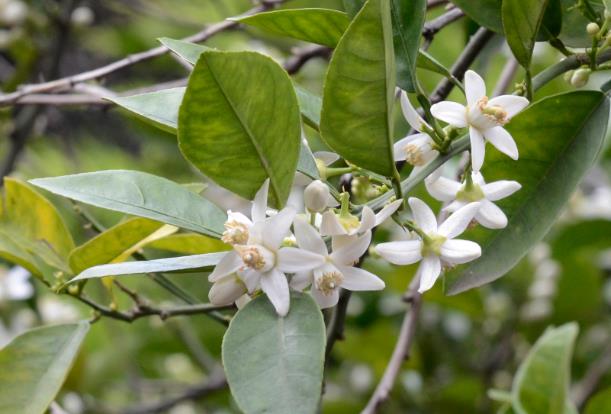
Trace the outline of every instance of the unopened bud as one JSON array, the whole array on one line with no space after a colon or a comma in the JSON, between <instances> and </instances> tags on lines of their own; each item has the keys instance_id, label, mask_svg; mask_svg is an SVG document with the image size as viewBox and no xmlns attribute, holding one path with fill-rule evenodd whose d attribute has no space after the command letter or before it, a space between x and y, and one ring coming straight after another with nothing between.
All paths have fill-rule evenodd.
<instances>
[{"instance_id":1,"label":"unopened bud","mask_svg":"<svg viewBox=\"0 0 611 414\"><path fill-rule=\"evenodd\" d=\"M212 285L208 296L211 303L218 306L230 305L247 292L247 290L243 282L234 274L232 274L217 281Z\"/></svg>"},{"instance_id":2,"label":"unopened bud","mask_svg":"<svg viewBox=\"0 0 611 414\"><path fill-rule=\"evenodd\" d=\"M87 26L93 23L94 19L94 15L92 9L86 6L82 6L75 8L71 14L71 21L74 25L79 26Z\"/></svg>"},{"instance_id":3,"label":"unopened bud","mask_svg":"<svg viewBox=\"0 0 611 414\"><path fill-rule=\"evenodd\" d=\"M590 22L592 23L587 24L586 29L587 33L591 36L595 36L600 30L600 28L598 24L594 22Z\"/></svg>"},{"instance_id":4,"label":"unopened bud","mask_svg":"<svg viewBox=\"0 0 611 414\"><path fill-rule=\"evenodd\" d=\"M572 77L574 73L574 70L571 70L564 73L563 78L566 82L570 84L571 82Z\"/></svg>"},{"instance_id":5,"label":"unopened bud","mask_svg":"<svg viewBox=\"0 0 611 414\"><path fill-rule=\"evenodd\" d=\"M304 192L304 200L306 208L311 212L322 212L326 209L330 195L330 191L327 185L319 180L315 180L307 186Z\"/></svg>"},{"instance_id":6,"label":"unopened bud","mask_svg":"<svg viewBox=\"0 0 611 414\"><path fill-rule=\"evenodd\" d=\"M588 82L591 71L590 69L585 68L581 68L576 70L571 78L571 85L578 88L583 86Z\"/></svg>"}]
</instances>

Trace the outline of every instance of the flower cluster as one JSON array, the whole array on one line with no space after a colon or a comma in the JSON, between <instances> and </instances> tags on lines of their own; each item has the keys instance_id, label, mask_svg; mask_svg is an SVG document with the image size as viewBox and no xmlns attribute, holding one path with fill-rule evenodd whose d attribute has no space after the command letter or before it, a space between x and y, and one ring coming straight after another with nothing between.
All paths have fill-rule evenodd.
<instances>
[{"instance_id":1,"label":"flower cluster","mask_svg":"<svg viewBox=\"0 0 611 414\"><path fill-rule=\"evenodd\" d=\"M301 291L309 287L312 296L322 308L336 306L340 289L359 290L381 290L385 283L375 275L359 267L358 262L370 246L373 228L386 220L398 210L404 200L394 201L376 213L366 205L362 206L360 217L352 214L349 193L340 194L340 209L332 209L338 203L331 195L327 184L318 180L312 181L299 176L287 207L279 211L269 210L267 204L269 181L265 182L254 198L249 219L244 213L229 210L222 240L233 248L219 263L208 278L213 284L209 294L211 302L221 305L235 303L239 305L261 290L266 294L279 315L286 315L290 307L290 288ZM468 127L471 140L471 163L462 182L443 177L439 169L424 180L431 196L445 203L444 212L451 213L447 219L440 223L431 209L422 200L412 197L407 200L414 219L404 224L410 231L410 240L382 243L375 247L380 256L397 266L421 262L418 273L420 293L430 289L441 274L443 266L452 266L473 260L481 256L481 247L473 241L457 239L473 220L490 229L498 229L507 226L507 217L494 202L510 195L521 188L518 182L504 180L486 183L480 171L483 164L486 141L516 160L519 153L512 137L502 126L529 103L526 99L518 96L501 96L490 99L485 95L484 81L474 71L468 71L465 76L467 107L453 102L441 102L430 107L430 114L447 124L443 137L439 135L440 128L433 122L427 123L410 103L405 92L401 96L401 106L407 122L418 132L398 141L394 147L395 161L403 160L413 165L416 173L446 150L441 144L447 141L451 130ZM325 158L318 161L321 177L326 180L327 172L344 171L328 167L338 158L335 154L325 153Z\"/></svg>"}]
</instances>

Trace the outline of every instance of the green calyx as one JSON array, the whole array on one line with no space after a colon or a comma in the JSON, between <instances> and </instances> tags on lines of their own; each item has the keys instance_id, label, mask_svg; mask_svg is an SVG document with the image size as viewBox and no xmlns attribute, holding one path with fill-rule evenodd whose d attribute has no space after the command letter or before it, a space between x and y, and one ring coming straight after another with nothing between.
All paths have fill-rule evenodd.
<instances>
[{"instance_id":1,"label":"green calyx","mask_svg":"<svg viewBox=\"0 0 611 414\"><path fill-rule=\"evenodd\" d=\"M343 228L348 231L353 229L357 229L360 225L360 222L358 218L350 213L350 197L347 192L343 192L340 196L340 201L341 205L339 214L338 219Z\"/></svg>"},{"instance_id":2,"label":"green calyx","mask_svg":"<svg viewBox=\"0 0 611 414\"><path fill-rule=\"evenodd\" d=\"M421 253L423 257L431 255L435 255L439 257L441 248L447 239L446 237L438 235L426 235L428 236L423 238L422 249Z\"/></svg>"}]
</instances>

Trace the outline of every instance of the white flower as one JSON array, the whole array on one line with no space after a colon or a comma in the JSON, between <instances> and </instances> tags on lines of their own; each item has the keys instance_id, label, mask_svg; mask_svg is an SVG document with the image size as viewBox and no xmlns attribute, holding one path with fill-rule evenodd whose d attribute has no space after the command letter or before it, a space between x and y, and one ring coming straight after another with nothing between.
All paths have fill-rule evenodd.
<instances>
[{"instance_id":1,"label":"white flower","mask_svg":"<svg viewBox=\"0 0 611 414\"><path fill-rule=\"evenodd\" d=\"M405 91L401 91L401 106L404 117L412 128L420 133L418 133L408 136L396 142L393 148L395 161L400 161L404 160L408 163L414 166L413 174L419 170L439 155L439 151L435 149L437 146L426 130L430 131L433 129L417 112L410 102Z\"/></svg>"},{"instance_id":2,"label":"white flower","mask_svg":"<svg viewBox=\"0 0 611 414\"><path fill-rule=\"evenodd\" d=\"M264 221L266 217L268 192L269 188L269 179L267 179L256 194L251 206L251 220L241 212L235 212L231 210L227 211L228 218L224 225L225 230L221 239L224 242L231 245L240 245L244 244L248 241L250 232L255 223Z\"/></svg>"},{"instance_id":3,"label":"white flower","mask_svg":"<svg viewBox=\"0 0 611 414\"><path fill-rule=\"evenodd\" d=\"M245 284L237 274L231 274L218 279L212 286L208 295L210 302L215 305L221 306L230 305L235 302L248 292Z\"/></svg>"},{"instance_id":4,"label":"white flower","mask_svg":"<svg viewBox=\"0 0 611 414\"><path fill-rule=\"evenodd\" d=\"M503 95L489 99L486 95L486 87L483 79L475 71L468 70L465 74L465 90L467 102L467 107L455 102L445 101L434 104L431 108L432 115L441 120L457 128L469 127L471 147L472 167L474 171L479 171L483 163L485 152L485 144L487 140L500 151L513 159L518 159L518 149L512 137L503 127L510 119L526 107L529 102L526 98L512 95Z\"/></svg>"},{"instance_id":5,"label":"white flower","mask_svg":"<svg viewBox=\"0 0 611 414\"><path fill-rule=\"evenodd\" d=\"M480 202L480 206L474 218L478 222L483 226L492 229L497 229L504 228L507 224L507 218L503 211L497 206L493 202L509 196L520 189L521 185L517 181L501 180L486 184L481 173L472 172L471 179L463 183L443 177L434 173L425 179L425 184L428 191L431 195L438 200L446 202L451 202L444 210L451 212L457 211L469 203L477 201Z\"/></svg>"},{"instance_id":6,"label":"white flower","mask_svg":"<svg viewBox=\"0 0 611 414\"><path fill-rule=\"evenodd\" d=\"M442 261L446 264L452 265L464 263L478 258L481 254L481 248L477 243L465 240L453 239L465 230L469 223L476 213L479 207L477 202L468 204L453 214L446 220L438 226L436 218L431 209L422 201L413 197L408 200L414 219L420 231L420 239L414 240L389 242L377 245L376 250L383 258L394 264L407 265L422 261L416 276L420 278L419 293L431 289L441 272Z\"/></svg>"},{"instance_id":7,"label":"white flower","mask_svg":"<svg viewBox=\"0 0 611 414\"><path fill-rule=\"evenodd\" d=\"M33 296L34 288L28 280L30 277L30 272L20 266L16 266L7 271L3 271L0 275L0 303L6 300L24 300Z\"/></svg>"},{"instance_id":8,"label":"white flower","mask_svg":"<svg viewBox=\"0 0 611 414\"><path fill-rule=\"evenodd\" d=\"M379 225L397 211L403 200L396 200L386 206L376 214L367 205L362 208L361 220L344 209L338 214L332 211L328 211L323 214L320 229L322 236L351 236L363 234L369 231L374 227Z\"/></svg>"},{"instance_id":9,"label":"white flower","mask_svg":"<svg viewBox=\"0 0 611 414\"><path fill-rule=\"evenodd\" d=\"M330 204L332 197L328 186L319 180L314 180L304 189L304 200L305 206L309 212L315 212L319 213L324 211Z\"/></svg>"},{"instance_id":10,"label":"white flower","mask_svg":"<svg viewBox=\"0 0 611 414\"><path fill-rule=\"evenodd\" d=\"M310 270L295 271L295 275L291 280L291 287L302 290L312 283L311 293L321 308L328 308L336 305L338 301L340 288L356 291L369 290L382 290L385 285L383 281L372 273L353 266L365 252L369 246L371 239L370 231L356 238L345 245L329 254L327 247L317 230L299 216L294 223L295 236L301 249L305 249L313 253L318 259L319 265ZM295 248L286 248L281 250L280 255L299 250Z\"/></svg>"},{"instance_id":11,"label":"white flower","mask_svg":"<svg viewBox=\"0 0 611 414\"><path fill-rule=\"evenodd\" d=\"M253 217L254 223L248 229L248 238L245 244L234 244L234 250L228 253L218 264L209 276L209 282L215 282L238 271L250 293L259 287L267 294L279 315L284 316L288 313L290 302L289 288L285 273L311 269L321 264L319 257L307 251L299 249L293 249L289 252L282 254L281 244L289 232L291 225L296 213L292 208L288 207L280 211L275 215L263 220L259 220L265 217L265 211L262 200L267 200L267 186L266 183L258 193L253 208Z\"/></svg>"}]
</instances>

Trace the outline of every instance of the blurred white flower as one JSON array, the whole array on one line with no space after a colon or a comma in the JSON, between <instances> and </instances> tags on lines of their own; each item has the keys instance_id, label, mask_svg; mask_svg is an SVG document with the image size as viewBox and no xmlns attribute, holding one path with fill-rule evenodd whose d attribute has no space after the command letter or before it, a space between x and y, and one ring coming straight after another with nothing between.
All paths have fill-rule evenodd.
<instances>
[{"instance_id":1,"label":"blurred white flower","mask_svg":"<svg viewBox=\"0 0 611 414\"><path fill-rule=\"evenodd\" d=\"M38 302L38 308L44 324L49 324L73 322L79 320L80 316L78 310L73 306L65 302L54 296L43 296Z\"/></svg>"},{"instance_id":2,"label":"blurred white flower","mask_svg":"<svg viewBox=\"0 0 611 414\"><path fill-rule=\"evenodd\" d=\"M433 116L457 128L469 127L470 140L471 144L472 168L476 172L480 170L484 160L485 152L485 144L487 140L500 151L513 159L518 159L518 149L512 137L503 127L510 119L525 108L530 103L526 98L513 95L503 95L489 99L486 95L486 86L484 81L475 71L469 70L465 74L465 91L467 102L467 106L455 102L445 101L432 105L431 112Z\"/></svg>"},{"instance_id":3,"label":"blurred white flower","mask_svg":"<svg viewBox=\"0 0 611 414\"><path fill-rule=\"evenodd\" d=\"M33 286L28 280L31 276L29 271L19 266L14 266L8 271L0 271L0 303L9 300L24 300L32 297L34 290Z\"/></svg>"},{"instance_id":4,"label":"blurred white flower","mask_svg":"<svg viewBox=\"0 0 611 414\"><path fill-rule=\"evenodd\" d=\"M431 209L421 200L411 197L408 201L411 208L420 238L415 240L389 242L378 244L375 249L383 258L396 265L407 265L421 261L416 277L420 277L419 293L431 289L441 272L443 263L451 265L465 263L481 256L481 247L473 241L453 239L463 232L479 209L479 203L470 203L455 212L446 220L438 226L437 220Z\"/></svg>"},{"instance_id":5,"label":"blurred white flower","mask_svg":"<svg viewBox=\"0 0 611 414\"><path fill-rule=\"evenodd\" d=\"M79 26L88 26L93 23L94 19L94 15L93 11L90 7L84 6L80 6L75 8L71 14L71 21L74 25Z\"/></svg>"}]
</instances>

